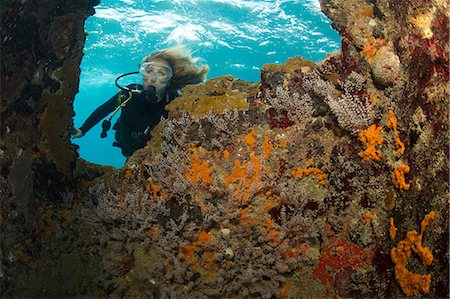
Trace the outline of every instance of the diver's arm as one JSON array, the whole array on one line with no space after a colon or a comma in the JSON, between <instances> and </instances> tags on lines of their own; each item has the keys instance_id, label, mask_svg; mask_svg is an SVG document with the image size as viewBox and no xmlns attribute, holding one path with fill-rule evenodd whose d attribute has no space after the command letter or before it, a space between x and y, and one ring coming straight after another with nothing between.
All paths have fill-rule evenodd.
<instances>
[{"instance_id":1,"label":"diver's arm","mask_svg":"<svg viewBox=\"0 0 450 299\"><path fill-rule=\"evenodd\" d=\"M90 115L79 129L82 133L82 135L86 134L89 130L109 114L114 111L118 104L118 100L117 100L119 93L117 93L106 102L99 107Z\"/></svg>"}]
</instances>

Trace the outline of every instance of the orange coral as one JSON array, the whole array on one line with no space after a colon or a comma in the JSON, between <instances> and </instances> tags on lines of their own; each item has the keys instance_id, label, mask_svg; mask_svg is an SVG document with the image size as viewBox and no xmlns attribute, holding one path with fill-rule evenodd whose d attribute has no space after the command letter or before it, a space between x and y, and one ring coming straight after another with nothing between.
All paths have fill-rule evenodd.
<instances>
[{"instance_id":1,"label":"orange coral","mask_svg":"<svg viewBox=\"0 0 450 299\"><path fill-rule=\"evenodd\" d=\"M255 224L256 224L256 222L257 216L253 214L249 214L249 210L253 207L250 205L249 206L243 209L240 214L240 221L245 225L249 227Z\"/></svg>"},{"instance_id":2,"label":"orange coral","mask_svg":"<svg viewBox=\"0 0 450 299\"><path fill-rule=\"evenodd\" d=\"M236 190L235 199L237 200L244 201L248 199L252 193L252 187L256 186L261 180L262 174L261 174L263 166L262 162L260 157L251 152L250 155L250 162L243 162L242 164L237 160L234 161L234 169L230 175L224 174L224 181L227 188L232 183L237 183ZM249 177L247 175L247 171L251 169L253 174Z\"/></svg>"},{"instance_id":3,"label":"orange coral","mask_svg":"<svg viewBox=\"0 0 450 299\"><path fill-rule=\"evenodd\" d=\"M167 194L163 191L161 189L158 185L154 184L151 183L151 180L149 180L149 184L147 184L145 188L150 194L150 199L154 200L159 199L167 199Z\"/></svg>"},{"instance_id":4,"label":"orange coral","mask_svg":"<svg viewBox=\"0 0 450 299\"><path fill-rule=\"evenodd\" d=\"M388 121L386 124L388 128L393 128L394 132L396 145L397 149L397 157L399 157L403 154L405 150L405 146L403 142L401 140L399 136L398 129L397 130L398 123L396 118L392 110L389 110L388 115L389 120Z\"/></svg>"},{"instance_id":5,"label":"orange coral","mask_svg":"<svg viewBox=\"0 0 450 299\"><path fill-rule=\"evenodd\" d=\"M415 248L415 251L419 256L423 264L427 265L431 264L433 260L433 256L428 248L422 246L423 231L428 225L430 221L435 219L437 214L435 211L431 211L430 213L425 216L421 223L421 233L418 238L419 242Z\"/></svg>"},{"instance_id":6,"label":"orange coral","mask_svg":"<svg viewBox=\"0 0 450 299\"><path fill-rule=\"evenodd\" d=\"M323 171L318 168L317 168L313 167L315 168L310 168L302 169L300 168L296 170L292 170L291 174L292 174L293 177L301 177L304 175L309 175L311 174L316 176L319 181L320 184L324 184L326 183L327 175Z\"/></svg>"},{"instance_id":7,"label":"orange coral","mask_svg":"<svg viewBox=\"0 0 450 299\"><path fill-rule=\"evenodd\" d=\"M262 204L263 209L259 209L259 206L253 207L255 206L250 205L243 209L240 213L240 221L242 225L248 228L253 227L257 227L264 234L267 241L279 243L282 239L280 235L280 231L274 228L274 224L271 216L266 214L270 209L268 203L272 207L271 202L267 202L264 204ZM272 201L273 199L271 195L269 195L264 199Z\"/></svg>"},{"instance_id":8,"label":"orange coral","mask_svg":"<svg viewBox=\"0 0 450 299\"><path fill-rule=\"evenodd\" d=\"M197 148L196 146L191 144L192 150L193 150L192 165L191 170L186 172L185 176L190 182L196 184L199 180L205 185L210 185L212 182L212 177L211 175L212 171L212 167L208 161L200 159L199 153L203 153L204 150L200 147Z\"/></svg>"},{"instance_id":9,"label":"orange coral","mask_svg":"<svg viewBox=\"0 0 450 299\"><path fill-rule=\"evenodd\" d=\"M264 136L263 146L264 154L264 159L267 160L268 160L269 157L271 152L272 152L273 148L272 144L270 140L267 136Z\"/></svg>"},{"instance_id":10,"label":"orange coral","mask_svg":"<svg viewBox=\"0 0 450 299\"><path fill-rule=\"evenodd\" d=\"M226 148L223 152L223 156L225 159L229 158L230 154L230 153Z\"/></svg>"},{"instance_id":11,"label":"orange coral","mask_svg":"<svg viewBox=\"0 0 450 299\"><path fill-rule=\"evenodd\" d=\"M198 238L198 242L205 243L207 243L211 241L211 237L208 232L207 232L203 230L199 233L197 240Z\"/></svg>"},{"instance_id":12,"label":"orange coral","mask_svg":"<svg viewBox=\"0 0 450 299\"><path fill-rule=\"evenodd\" d=\"M376 39L369 39L366 43L363 50L360 53L361 57L364 57L369 63L373 60L372 59L381 46L385 45L386 43L386 41L382 39L378 39L374 38Z\"/></svg>"},{"instance_id":13,"label":"orange coral","mask_svg":"<svg viewBox=\"0 0 450 299\"><path fill-rule=\"evenodd\" d=\"M254 150L253 149L255 145L257 140L256 139L256 131L254 129L250 129L252 130L243 138L244 142L248 145L250 150Z\"/></svg>"},{"instance_id":14,"label":"orange coral","mask_svg":"<svg viewBox=\"0 0 450 299\"><path fill-rule=\"evenodd\" d=\"M196 264L197 264L197 260L194 255L194 252L196 248L197 250L197 246L191 244L187 244L179 248L178 250L182 255L185 262L192 266Z\"/></svg>"},{"instance_id":15,"label":"orange coral","mask_svg":"<svg viewBox=\"0 0 450 299\"><path fill-rule=\"evenodd\" d=\"M244 178L248 167L247 163L243 162L242 166L240 162L241 161L235 160L234 163L234 167L232 173L229 175L224 174L224 180L226 188L228 188L229 184L233 183L239 180Z\"/></svg>"},{"instance_id":16,"label":"orange coral","mask_svg":"<svg viewBox=\"0 0 450 299\"><path fill-rule=\"evenodd\" d=\"M410 168L407 164L401 163L397 166L397 167L392 174L392 180L395 186L400 189L400 191L404 190L408 190L410 188L410 184L405 183L405 174L409 173L410 169Z\"/></svg>"},{"instance_id":17,"label":"orange coral","mask_svg":"<svg viewBox=\"0 0 450 299\"><path fill-rule=\"evenodd\" d=\"M431 220L433 220L436 216L436 212L434 210L425 216L421 224L421 231L420 235L414 230L408 232L405 240L399 242L397 246L391 250L391 258L396 265L395 268L396 279L400 285L405 295L410 296L416 296L421 292L425 294L429 292L431 281L431 275L429 274L422 275L413 273L407 269L407 263L411 256L411 251L414 251L420 258L423 264L428 265L432 264L433 256L430 250L422 245L422 241L424 230Z\"/></svg>"},{"instance_id":18,"label":"orange coral","mask_svg":"<svg viewBox=\"0 0 450 299\"><path fill-rule=\"evenodd\" d=\"M252 164L253 168L253 174L250 178L249 185L252 184L256 184L260 182L261 180L262 175L261 174L263 167L263 165L260 157L252 153L250 155L250 160ZM250 188L250 186L247 187Z\"/></svg>"},{"instance_id":19,"label":"orange coral","mask_svg":"<svg viewBox=\"0 0 450 299\"><path fill-rule=\"evenodd\" d=\"M369 211L371 212L366 212L363 216L363 220L368 224L370 225L371 224L374 217L376 217L376 212L374 211Z\"/></svg>"},{"instance_id":20,"label":"orange coral","mask_svg":"<svg viewBox=\"0 0 450 299\"><path fill-rule=\"evenodd\" d=\"M360 139L366 147L366 150L357 154L367 161L371 159L377 160L377 161L381 158L382 154L381 150L376 149L376 145L382 145L384 140L381 134L382 127L372 124L367 130L359 131L358 135Z\"/></svg>"},{"instance_id":21,"label":"orange coral","mask_svg":"<svg viewBox=\"0 0 450 299\"><path fill-rule=\"evenodd\" d=\"M396 229L394 222L394 220L391 216L390 221L390 223L389 234L392 240L394 240L396 234L397 228Z\"/></svg>"},{"instance_id":22,"label":"orange coral","mask_svg":"<svg viewBox=\"0 0 450 299\"><path fill-rule=\"evenodd\" d=\"M196 257L195 252L201 249L202 245L203 245L210 242L212 238L210 234L206 231L205 230L201 230L197 236L196 240L191 244L187 244L178 248L178 250L182 255L185 262L191 266L195 266L198 262L198 258ZM209 260L210 262L213 260Z\"/></svg>"},{"instance_id":23,"label":"orange coral","mask_svg":"<svg viewBox=\"0 0 450 299\"><path fill-rule=\"evenodd\" d=\"M129 170L127 169L125 172L125 178L130 179L133 177L133 173Z\"/></svg>"}]
</instances>

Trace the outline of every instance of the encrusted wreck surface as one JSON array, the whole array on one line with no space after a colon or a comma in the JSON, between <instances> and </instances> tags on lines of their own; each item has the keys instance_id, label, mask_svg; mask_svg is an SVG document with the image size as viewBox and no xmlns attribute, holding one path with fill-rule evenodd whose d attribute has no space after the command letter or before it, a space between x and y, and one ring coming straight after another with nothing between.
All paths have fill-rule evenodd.
<instances>
[{"instance_id":1,"label":"encrusted wreck surface","mask_svg":"<svg viewBox=\"0 0 450 299\"><path fill-rule=\"evenodd\" d=\"M215 78L204 84L185 88L182 96L169 104L170 114L152 133L153 137L146 147L133 155L121 170L93 165L76 158L67 133L73 112L71 106L77 87L84 35L83 23L96 1L43 1L39 3L4 1L1 8L2 69L1 80L1 252L1 295L7 297L129 297L164 298L237 297L290 298L435 296L448 297L448 179L449 15L446 1L340 1L322 0L322 9L342 36L342 49L318 64L296 57L281 65L264 65L259 84L252 84L230 77Z\"/></svg>"}]
</instances>

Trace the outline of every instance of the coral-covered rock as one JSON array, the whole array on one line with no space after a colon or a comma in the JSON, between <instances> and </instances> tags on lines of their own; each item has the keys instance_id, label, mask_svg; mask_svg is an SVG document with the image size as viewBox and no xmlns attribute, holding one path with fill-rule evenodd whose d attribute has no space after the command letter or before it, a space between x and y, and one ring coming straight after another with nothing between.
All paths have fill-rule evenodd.
<instances>
[{"instance_id":1,"label":"coral-covered rock","mask_svg":"<svg viewBox=\"0 0 450 299\"><path fill-rule=\"evenodd\" d=\"M449 217L448 80L448 12L445 1L403 1L323 0L320 5L342 36L342 49L319 64L297 57L279 65L262 66L261 83L248 83L229 76L213 79L204 84L185 87L183 96L169 104L170 116L153 129L150 143L129 158L122 170L76 160L68 136L72 113L71 106L77 87L84 35L81 25L97 1L48 1L7 1L2 5L1 32L2 45L0 174L1 210L0 287L5 297L53 297L250 298L399 297L422 294L431 297L448 297L448 221Z\"/></svg>"},{"instance_id":2,"label":"coral-covered rock","mask_svg":"<svg viewBox=\"0 0 450 299\"><path fill-rule=\"evenodd\" d=\"M399 80L400 65L400 61L398 56L394 52L392 48L387 46L381 46L371 60L372 75L375 82L376 82L383 86L388 86L394 84L396 80Z\"/></svg>"}]
</instances>

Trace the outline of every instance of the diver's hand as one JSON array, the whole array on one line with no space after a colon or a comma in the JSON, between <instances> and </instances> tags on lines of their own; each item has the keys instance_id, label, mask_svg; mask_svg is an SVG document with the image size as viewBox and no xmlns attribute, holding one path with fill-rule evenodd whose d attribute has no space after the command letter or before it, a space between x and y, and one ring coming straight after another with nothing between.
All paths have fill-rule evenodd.
<instances>
[{"instance_id":1,"label":"diver's hand","mask_svg":"<svg viewBox=\"0 0 450 299\"><path fill-rule=\"evenodd\" d=\"M83 136L84 135L82 131L80 129L73 127L72 127L70 131L71 137L72 138L79 138Z\"/></svg>"}]
</instances>

